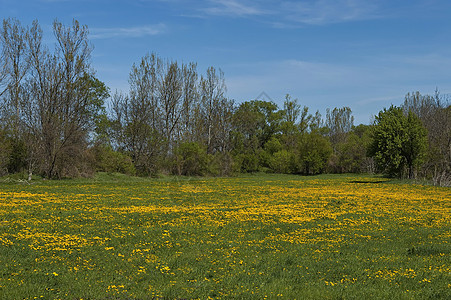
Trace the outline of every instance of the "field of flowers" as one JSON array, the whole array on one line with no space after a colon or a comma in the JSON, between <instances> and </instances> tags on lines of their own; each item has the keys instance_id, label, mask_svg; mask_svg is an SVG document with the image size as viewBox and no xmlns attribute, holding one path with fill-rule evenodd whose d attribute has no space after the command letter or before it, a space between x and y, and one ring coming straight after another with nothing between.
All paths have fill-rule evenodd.
<instances>
[{"instance_id":1,"label":"field of flowers","mask_svg":"<svg viewBox=\"0 0 451 300\"><path fill-rule=\"evenodd\" d=\"M377 177L347 176L304 177L280 175L262 175L232 178L181 178L143 179L103 175L93 180L39 181L31 185L0 182L0 299L149 299L162 297L166 299L207 298L263 299L268 298L311 299L451 299L451 189L400 183Z\"/></svg>"}]
</instances>

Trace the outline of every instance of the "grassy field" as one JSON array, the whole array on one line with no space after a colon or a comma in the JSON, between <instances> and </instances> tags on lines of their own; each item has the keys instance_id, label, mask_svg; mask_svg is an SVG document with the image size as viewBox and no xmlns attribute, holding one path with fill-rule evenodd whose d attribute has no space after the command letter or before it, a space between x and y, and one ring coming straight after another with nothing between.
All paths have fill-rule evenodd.
<instances>
[{"instance_id":1,"label":"grassy field","mask_svg":"<svg viewBox=\"0 0 451 300\"><path fill-rule=\"evenodd\" d=\"M262 175L232 178L191 179L181 178L140 179L102 174L92 180L39 181L31 185L0 182L0 299L150 299L155 298L176 299L207 298L258 299L451 299L451 189L400 183L381 178L349 175L312 177L276 175Z\"/></svg>"}]
</instances>

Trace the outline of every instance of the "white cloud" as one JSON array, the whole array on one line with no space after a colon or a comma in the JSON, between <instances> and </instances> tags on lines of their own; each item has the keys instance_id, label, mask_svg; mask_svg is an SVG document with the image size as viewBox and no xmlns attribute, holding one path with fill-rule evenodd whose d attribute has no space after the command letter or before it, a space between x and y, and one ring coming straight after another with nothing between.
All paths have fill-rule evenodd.
<instances>
[{"instance_id":1,"label":"white cloud","mask_svg":"<svg viewBox=\"0 0 451 300\"><path fill-rule=\"evenodd\" d=\"M201 10L208 15L239 16L237 17L248 16L265 15L270 12L261 8L257 5L255 3L251 5L250 3L242 1L230 0L210 0L209 3L211 4Z\"/></svg>"},{"instance_id":2,"label":"white cloud","mask_svg":"<svg viewBox=\"0 0 451 300\"><path fill-rule=\"evenodd\" d=\"M369 58L364 61L349 62L344 64L296 60L287 60L251 63L244 65L232 65L224 67L229 96L239 101L251 100L264 91L281 106L283 102L284 95L288 93L299 99L302 105L306 105L313 111L318 109L323 113L327 107L331 108L345 106L350 106L356 117L356 123L368 123L372 115L376 114L384 107L388 107L392 104L399 105L403 102L404 95L409 92L419 91L423 94L432 94L437 86L444 94L449 92L448 72L451 67L451 60L435 54L427 54L423 56L388 57L383 60L377 57Z\"/></svg>"},{"instance_id":3,"label":"white cloud","mask_svg":"<svg viewBox=\"0 0 451 300\"><path fill-rule=\"evenodd\" d=\"M286 28L295 27L303 24L312 25L319 25L346 22L378 18L382 16L378 6L374 1L360 0L305 0L301 1L287 0L248 0L244 1L232 0L207 0L199 11L206 15L241 17L261 17L259 21L269 23L278 28Z\"/></svg>"},{"instance_id":4,"label":"white cloud","mask_svg":"<svg viewBox=\"0 0 451 300\"><path fill-rule=\"evenodd\" d=\"M319 25L355 21L378 18L382 16L378 12L378 7L373 1L359 0L317 0L313 1L283 1L281 6L285 15L286 15L285 20L297 23L315 25Z\"/></svg>"},{"instance_id":5,"label":"white cloud","mask_svg":"<svg viewBox=\"0 0 451 300\"><path fill-rule=\"evenodd\" d=\"M152 36L162 34L167 31L167 25L159 23L161 24L132 27L107 28L90 28L90 39L104 39L121 37L126 38L137 38L147 36Z\"/></svg>"}]
</instances>

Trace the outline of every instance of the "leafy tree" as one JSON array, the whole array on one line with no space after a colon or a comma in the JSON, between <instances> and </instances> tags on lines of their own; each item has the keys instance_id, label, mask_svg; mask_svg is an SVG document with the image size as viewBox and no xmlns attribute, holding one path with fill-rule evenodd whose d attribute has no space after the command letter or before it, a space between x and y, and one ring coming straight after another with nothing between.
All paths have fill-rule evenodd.
<instances>
[{"instance_id":1,"label":"leafy tree","mask_svg":"<svg viewBox=\"0 0 451 300\"><path fill-rule=\"evenodd\" d=\"M203 146L197 143L193 142L186 142L179 145L175 151L173 162L175 170L177 175L196 176L201 176L206 174L208 165L208 158L206 150Z\"/></svg>"},{"instance_id":2,"label":"leafy tree","mask_svg":"<svg viewBox=\"0 0 451 300\"><path fill-rule=\"evenodd\" d=\"M409 111L407 116L404 115L402 109L392 105L389 109L385 109L379 113L375 120L371 135L372 139L369 149L369 154L374 157L379 168L388 175L394 177L401 177L405 174L406 170L409 178L413 178L414 174L414 170L421 162L424 156L427 145L426 132L419 119L413 112Z\"/></svg>"},{"instance_id":3,"label":"leafy tree","mask_svg":"<svg viewBox=\"0 0 451 300\"><path fill-rule=\"evenodd\" d=\"M315 131L308 133L304 134L299 148L299 168L300 172L306 175L310 175L323 173L325 170L330 157L332 153L332 148L329 140Z\"/></svg>"},{"instance_id":4,"label":"leafy tree","mask_svg":"<svg viewBox=\"0 0 451 300\"><path fill-rule=\"evenodd\" d=\"M405 140L402 154L405 158L408 171L408 178L415 178L414 170L424 161L426 154L428 144L427 137L427 132L418 116L411 111L408 112L407 119L407 135Z\"/></svg>"},{"instance_id":5,"label":"leafy tree","mask_svg":"<svg viewBox=\"0 0 451 300\"><path fill-rule=\"evenodd\" d=\"M296 170L296 156L294 152L286 150L282 150L275 152L272 156L270 160L270 166L272 170L273 171L277 173L290 174L295 172Z\"/></svg>"},{"instance_id":6,"label":"leafy tree","mask_svg":"<svg viewBox=\"0 0 451 300\"><path fill-rule=\"evenodd\" d=\"M305 132L312 117L308 112L308 107L304 106L303 108L298 102L298 98L293 100L288 93L284 102L284 109L278 112L280 116L281 120L279 125L281 134L280 138L282 142L290 151L294 150L299 141L299 134Z\"/></svg>"},{"instance_id":7,"label":"leafy tree","mask_svg":"<svg viewBox=\"0 0 451 300\"><path fill-rule=\"evenodd\" d=\"M273 102L257 100L253 100L244 102L239 106L234 115L235 130L243 134L245 141L250 141L255 137L258 141L257 145L260 149L274 134L278 132L281 118L280 113L277 112L277 105Z\"/></svg>"},{"instance_id":8,"label":"leafy tree","mask_svg":"<svg viewBox=\"0 0 451 300\"><path fill-rule=\"evenodd\" d=\"M164 76L161 70L162 60L153 53L142 58L139 64L133 64L129 77L130 91L129 95L117 92L113 95L112 104L112 114L111 119L114 136L114 142L116 150L121 150L129 154L133 161L139 175L148 175L158 171L158 166L161 162L162 153L166 143L165 136L163 132L163 124L158 86L159 86L159 75Z\"/></svg>"},{"instance_id":9,"label":"leafy tree","mask_svg":"<svg viewBox=\"0 0 451 300\"><path fill-rule=\"evenodd\" d=\"M23 28L18 21L9 19L4 21L0 35L1 57L6 60L2 64L2 85L7 87L2 92L2 123L7 125L14 139L14 156L10 161L10 169L16 171L28 163L29 177L35 168L49 178L65 176L72 169L83 168L84 162L81 161L86 153L88 143L95 126L95 120L102 109L104 100L108 96L104 84L94 77L94 73L90 65L90 57L92 49L87 39L88 31L86 26L81 26L75 19L69 28L57 21L54 22L53 27L56 43L53 53L42 44L42 31L36 20L31 27Z\"/></svg>"},{"instance_id":10,"label":"leafy tree","mask_svg":"<svg viewBox=\"0 0 451 300\"><path fill-rule=\"evenodd\" d=\"M126 154L119 151L114 151L109 145L100 144L96 145L90 149L94 156L96 167L96 171L99 171L111 173L121 173L129 175L135 175L136 171L132 161L130 157Z\"/></svg>"},{"instance_id":11,"label":"leafy tree","mask_svg":"<svg viewBox=\"0 0 451 300\"><path fill-rule=\"evenodd\" d=\"M265 151L269 153L267 154L273 155L277 152L282 150L283 148L283 147L279 140L276 136L273 136L264 146Z\"/></svg>"}]
</instances>

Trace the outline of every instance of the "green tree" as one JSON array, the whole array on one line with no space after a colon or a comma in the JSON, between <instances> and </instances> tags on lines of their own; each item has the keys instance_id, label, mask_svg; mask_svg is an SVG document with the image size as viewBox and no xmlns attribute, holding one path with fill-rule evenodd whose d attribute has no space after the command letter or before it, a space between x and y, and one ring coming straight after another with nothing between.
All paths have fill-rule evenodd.
<instances>
[{"instance_id":1,"label":"green tree","mask_svg":"<svg viewBox=\"0 0 451 300\"><path fill-rule=\"evenodd\" d=\"M296 164L296 155L291 151L285 150L282 150L275 152L272 156L269 163L272 170L277 173L289 174L295 172Z\"/></svg>"},{"instance_id":2,"label":"green tree","mask_svg":"<svg viewBox=\"0 0 451 300\"><path fill-rule=\"evenodd\" d=\"M413 112L409 111L408 116L404 115L402 108L392 106L388 110L386 108L377 115L375 121L371 134L372 140L369 149L369 155L373 156L379 168L388 175L392 177L402 177L406 172L409 178L413 178L415 169L423 160L427 146L426 132L420 120Z\"/></svg>"},{"instance_id":3,"label":"green tree","mask_svg":"<svg viewBox=\"0 0 451 300\"><path fill-rule=\"evenodd\" d=\"M299 149L299 166L300 172L306 175L310 175L323 173L332 154L332 148L329 140L315 131L307 133L302 136L302 138Z\"/></svg>"},{"instance_id":4,"label":"green tree","mask_svg":"<svg viewBox=\"0 0 451 300\"><path fill-rule=\"evenodd\" d=\"M174 169L177 175L196 176L201 176L206 174L207 170L208 158L206 150L206 147L194 142L186 142L180 144L175 150L174 156L172 160Z\"/></svg>"}]
</instances>

